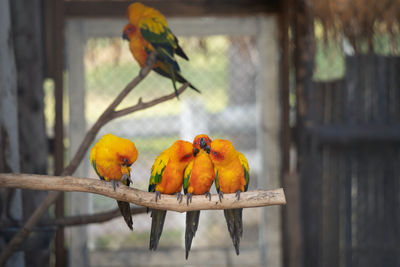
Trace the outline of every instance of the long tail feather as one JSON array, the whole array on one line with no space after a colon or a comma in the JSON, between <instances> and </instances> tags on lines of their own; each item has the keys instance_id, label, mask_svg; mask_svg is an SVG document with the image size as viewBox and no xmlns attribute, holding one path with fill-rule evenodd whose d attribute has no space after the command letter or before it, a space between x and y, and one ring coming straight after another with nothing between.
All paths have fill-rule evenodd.
<instances>
[{"instance_id":1,"label":"long tail feather","mask_svg":"<svg viewBox=\"0 0 400 267\"><path fill-rule=\"evenodd\" d=\"M132 230L133 230L133 224L131 212L130 208L130 204L128 202L118 201L117 202L118 206L123 217L128 227Z\"/></svg>"},{"instance_id":2,"label":"long tail feather","mask_svg":"<svg viewBox=\"0 0 400 267\"><path fill-rule=\"evenodd\" d=\"M224 210L224 213L227 224L228 230L234 246L235 248L236 254L239 255L240 241L240 237L241 239L243 231L242 218L242 209L226 209L228 210Z\"/></svg>"},{"instance_id":3,"label":"long tail feather","mask_svg":"<svg viewBox=\"0 0 400 267\"><path fill-rule=\"evenodd\" d=\"M151 216L152 218L151 230L150 239L149 249L154 251L157 249L158 243L162 233L163 229L163 227L167 211L163 210L152 210Z\"/></svg>"},{"instance_id":4,"label":"long tail feather","mask_svg":"<svg viewBox=\"0 0 400 267\"><path fill-rule=\"evenodd\" d=\"M159 74L165 77L170 78L172 79L171 75L162 69L160 68L154 68L153 70ZM176 72L175 75L175 80L182 84L188 82L180 73ZM201 93L200 90L199 90L191 84L188 86L197 92L200 93Z\"/></svg>"},{"instance_id":5,"label":"long tail feather","mask_svg":"<svg viewBox=\"0 0 400 267\"><path fill-rule=\"evenodd\" d=\"M185 239L186 259L188 259L189 251L190 251L193 237L194 237L198 227L200 214L200 211L188 211L186 214L186 222Z\"/></svg>"},{"instance_id":6,"label":"long tail feather","mask_svg":"<svg viewBox=\"0 0 400 267\"><path fill-rule=\"evenodd\" d=\"M188 82L181 74L177 73L176 74L176 80L179 82L183 84L184 83ZM190 83L189 82L189 87L195 91L199 93L200 93L200 90L199 90Z\"/></svg>"}]
</instances>

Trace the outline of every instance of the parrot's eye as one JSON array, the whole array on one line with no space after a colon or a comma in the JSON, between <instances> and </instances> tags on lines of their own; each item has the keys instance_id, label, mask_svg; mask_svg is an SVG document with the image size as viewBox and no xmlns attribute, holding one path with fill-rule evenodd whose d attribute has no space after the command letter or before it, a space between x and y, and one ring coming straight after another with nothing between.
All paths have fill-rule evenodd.
<instances>
[{"instance_id":1,"label":"parrot's eye","mask_svg":"<svg viewBox=\"0 0 400 267\"><path fill-rule=\"evenodd\" d=\"M193 144L197 145L197 141Z\"/></svg>"},{"instance_id":2,"label":"parrot's eye","mask_svg":"<svg viewBox=\"0 0 400 267\"><path fill-rule=\"evenodd\" d=\"M191 153L189 154L187 154L183 156L181 160L183 161L187 160L191 158L193 154Z\"/></svg>"},{"instance_id":3,"label":"parrot's eye","mask_svg":"<svg viewBox=\"0 0 400 267\"><path fill-rule=\"evenodd\" d=\"M216 156L218 156L219 153L215 151L212 151L212 153Z\"/></svg>"},{"instance_id":4,"label":"parrot's eye","mask_svg":"<svg viewBox=\"0 0 400 267\"><path fill-rule=\"evenodd\" d=\"M128 159L124 158L123 161L124 161L123 165L128 166L132 165L131 164L130 165Z\"/></svg>"}]
</instances>

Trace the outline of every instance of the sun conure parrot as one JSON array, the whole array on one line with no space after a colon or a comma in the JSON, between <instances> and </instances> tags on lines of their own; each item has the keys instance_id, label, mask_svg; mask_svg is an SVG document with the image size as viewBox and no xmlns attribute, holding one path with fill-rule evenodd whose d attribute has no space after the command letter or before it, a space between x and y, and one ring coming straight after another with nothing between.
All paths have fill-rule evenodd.
<instances>
[{"instance_id":1,"label":"sun conure parrot","mask_svg":"<svg viewBox=\"0 0 400 267\"><path fill-rule=\"evenodd\" d=\"M151 174L148 191L151 192L155 192L155 200L161 199L161 194L176 194L179 201L183 200L181 193L182 188L184 171L188 164L193 158L193 147L191 143L186 141L178 140L170 147L164 151L156 158L151 170ZM150 239L149 250L156 250L162 232L166 214L166 210L161 210L153 209L151 215L152 219Z\"/></svg>"},{"instance_id":2,"label":"sun conure parrot","mask_svg":"<svg viewBox=\"0 0 400 267\"><path fill-rule=\"evenodd\" d=\"M193 142L193 150L194 158L185 169L183 186L185 195L186 195L188 206L191 201L192 195L203 195L203 194L211 200L210 188L215 178L215 174L214 167L209 155L211 140L206 134L202 134L196 136ZM199 221L200 211L188 211L186 214L186 224L185 239L186 259L187 259L190 251L192 240L197 230Z\"/></svg>"},{"instance_id":3,"label":"sun conure parrot","mask_svg":"<svg viewBox=\"0 0 400 267\"><path fill-rule=\"evenodd\" d=\"M236 193L237 199L240 200L240 193L247 191L249 183L249 165L244 155L236 150L229 140L215 139L211 144L211 149L210 156L216 170L215 186L219 195L220 201L222 201L223 193ZM237 254L238 256L239 254L240 237L241 239L243 231L242 220L242 209L225 209L224 213L230 235Z\"/></svg>"},{"instance_id":4,"label":"sun conure parrot","mask_svg":"<svg viewBox=\"0 0 400 267\"><path fill-rule=\"evenodd\" d=\"M95 171L102 181L103 180L113 183L112 184L115 191L120 182L122 183L128 187L132 181L130 177L131 165L137 160L138 152L133 142L127 139L121 138L112 134L106 134L95 144L91 150L90 157L90 161ZM129 202L117 201L120 210L128 227L133 230L132 224L133 225Z\"/></svg>"},{"instance_id":5,"label":"sun conure parrot","mask_svg":"<svg viewBox=\"0 0 400 267\"><path fill-rule=\"evenodd\" d=\"M188 81L181 75L179 66L174 56L175 54L187 60L188 58L180 46L177 38L168 27L168 24L165 18L160 12L155 9L137 2L129 5L127 12L129 23L124 26L122 38L129 41L130 50L135 60L139 63L140 67L144 67L148 56L152 52L157 52L156 62L153 68L157 73L172 80L173 85L177 98L178 96L176 82L185 83ZM194 90L200 92L199 90L192 85L189 86Z\"/></svg>"}]
</instances>

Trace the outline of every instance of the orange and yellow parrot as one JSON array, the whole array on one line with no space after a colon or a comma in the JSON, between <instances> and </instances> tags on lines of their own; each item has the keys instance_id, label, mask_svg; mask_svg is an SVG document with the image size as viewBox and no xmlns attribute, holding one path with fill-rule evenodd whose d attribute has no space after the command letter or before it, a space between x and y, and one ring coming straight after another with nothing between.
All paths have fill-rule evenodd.
<instances>
[{"instance_id":1,"label":"orange and yellow parrot","mask_svg":"<svg viewBox=\"0 0 400 267\"><path fill-rule=\"evenodd\" d=\"M191 143L186 141L178 140L170 147L164 151L156 158L151 170L151 174L148 191L151 192L155 192L155 199L161 199L161 194L176 194L179 201L183 200L181 193L182 188L184 171L188 164L193 158L193 147ZM166 210L159 210L153 209L151 215L152 219L149 250L156 250L162 232L166 214Z\"/></svg>"},{"instance_id":2,"label":"orange and yellow parrot","mask_svg":"<svg viewBox=\"0 0 400 267\"><path fill-rule=\"evenodd\" d=\"M229 140L215 139L211 144L211 149L210 156L216 170L215 186L219 195L220 201L222 201L223 193L236 193L237 199L240 199L240 193L247 191L249 182L249 166L247 160L243 154L237 151ZM243 231L242 218L242 209L226 209L224 213L230 235L237 254L238 256L239 254L240 237L241 239Z\"/></svg>"},{"instance_id":3,"label":"orange and yellow parrot","mask_svg":"<svg viewBox=\"0 0 400 267\"><path fill-rule=\"evenodd\" d=\"M168 24L165 18L160 12L155 9L137 2L129 5L127 13L129 23L124 26L122 38L129 41L130 50L135 60L139 63L140 67L144 67L149 54L152 52L157 52L157 59L153 69L155 71L159 74L172 80L173 85L177 98L178 96L176 82L185 83L188 81L181 75L179 65L175 58L175 54L187 60L188 58L180 46L177 38L168 27ZM192 85L189 86L194 90L200 92L199 90Z\"/></svg>"},{"instance_id":4,"label":"orange and yellow parrot","mask_svg":"<svg viewBox=\"0 0 400 267\"><path fill-rule=\"evenodd\" d=\"M119 186L119 182L123 183L124 185L129 186L132 181L130 177L131 165L137 160L138 152L133 142L127 139L121 138L112 134L106 134L95 144L91 150L90 157L90 161L95 171L101 180L104 180L112 183L114 190ZM128 227L133 231L133 225L129 202L117 201L120 210Z\"/></svg>"},{"instance_id":5,"label":"orange and yellow parrot","mask_svg":"<svg viewBox=\"0 0 400 267\"><path fill-rule=\"evenodd\" d=\"M194 158L185 169L183 186L185 195L186 195L188 206L192 199L192 195L203 195L203 194L211 200L210 188L215 178L215 174L214 167L209 155L211 140L207 135L203 134L196 136L193 142L193 150ZM190 251L192 240L197 230L199 221L200 211L188 211L186 214L186 224L185 239L186 259L187 259Z\"/></svg>"}]
</instances>

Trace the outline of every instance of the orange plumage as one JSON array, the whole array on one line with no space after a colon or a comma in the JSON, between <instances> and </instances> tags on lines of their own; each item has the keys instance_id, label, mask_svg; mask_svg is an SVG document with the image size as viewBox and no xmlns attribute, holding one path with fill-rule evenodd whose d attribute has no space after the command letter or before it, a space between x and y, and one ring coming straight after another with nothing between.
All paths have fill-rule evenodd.
<instances>
[{"instance_id":1,"label":"orange plumage","mask_svg":"<svg viewBox=\"0 0 400 267\"><path fill-rule=\"evenodd\" d=\"M215 177L214 167L209 155L211 140L206 134L202 134L197 136L196 136L193 142L193 152L195 156L193 160L189 164L185 170L184 179L184 191L186 195L188 206L193 194L194 195L200 195L204 194L211 199L211 195L209 191ZM190 211L186 213L185 247L186 253L186 259L187 259L190 251L192 240L197 230L199 222L200 211Z\"/></svg>"},{"instance_id":2,"label":"orange plumage","mask_svg":"<svg viewBox=\"0 0 400 267\"><path fill-rule=\"evenodd\" d=\"M222 202L223 193L236 193L237 198L240 199L240 193L247 191L249 182L249 166L247 160L243 154L235 150L233 144L228 140L215 139L211 144L210 156L216 170L216 180L215 185L219 194L220 200ZM242 216L242 209L225 209L224 214L230 235L237 254L239 256L240 239L242 236L243 231Z\"/></svg>"},{"instance_id":3,"label":"orange plumage","mask_svg":"<svg viewBox=\"0 0 400 267\"><path fill-rule=\"evenodd\" d=\"M90 161L95 171L100 179L111 182L115 190L119 182L129 186L131 181L130 177L131 165L137 160L138 152L133 142L127 139L121 138L112 134L106 134L95 144L91 150L90 157ZM120 210L129 228L132 229L132 220L129 203L121 201L117 201Z\"/></svg>"},{"instance_id":4,"label":"orange plumage","mask_svg":"<svg viewBox=\"0 0 400 267\"><path fill-rule=\"evenodd\" d=\"M176 82L185 83L188 81L181 75L179 65L175 58L175 54L187 60L188 60L188 57L180 46L177 37L172 33L164 16L158 11L152 8L139 3L134 3L129 5L127 14L129 23L124 26L123 33L123 38L129 41L129 47L132 54L141 67L145 67L147 58L151 52L157 52L156 62L153 68L154 71L163 76L171 79L173 84L176 95L178 96L176 85ZM192 84L188 85L194 90L199 92Z\"/></svg>"},{"instance_id":5,"label":"orange plumage","mask_svg":"<svg viewBox=\"0 0 400 267\"><path fill-rule=\"evenodd\" d=\"M184 171L186 167L193 157L193 148L192 144L186 141L178 140L174 144L159 155L156 159L151 170L151 174L148 192L155 192L156 202L157 198L161 198L161 194L177 194L180 201L182 198L181 194ZM152 212L152 221L150 239L150 244L149 246L150 250L156 250L161 236L166 215L166 211L153 209Z\"/></svg>"}]
</instances>

